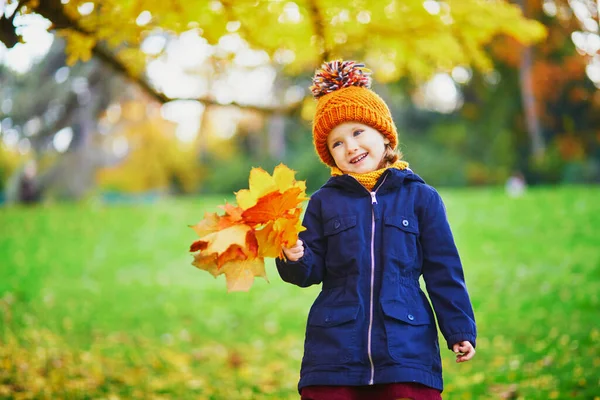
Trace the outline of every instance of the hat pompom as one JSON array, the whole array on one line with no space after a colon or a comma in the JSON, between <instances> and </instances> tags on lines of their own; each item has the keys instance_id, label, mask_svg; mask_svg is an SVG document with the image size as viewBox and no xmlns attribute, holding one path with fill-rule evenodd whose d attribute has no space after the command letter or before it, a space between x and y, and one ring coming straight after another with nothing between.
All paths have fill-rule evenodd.
<instances>
[{"instance_id":1,"label":"hat pompom","mask_svg":"<svg viewBox=\"0 0 600 400\"><path fill-rule=\"evenodd\" d=\"M352 61L345 61L335 60L337 61L325 62L315 73L310 89L315 99L317 99L325 95L345 87L356 86L361 87L370 88L371 84L371 71L363 64Z\"/></svg>"}]
</instances>

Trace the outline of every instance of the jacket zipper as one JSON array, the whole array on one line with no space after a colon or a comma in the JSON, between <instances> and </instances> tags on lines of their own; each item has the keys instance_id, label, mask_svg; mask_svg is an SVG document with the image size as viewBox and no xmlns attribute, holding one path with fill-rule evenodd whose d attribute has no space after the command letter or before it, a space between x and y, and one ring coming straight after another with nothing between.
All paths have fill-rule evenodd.
<instances>
[{"instance_id":1,"label":"jacket zipper","mask_svg":"<svg viewBox=\"0 0 600 400\"><path fill-rule=\"evenodd\" d=\"M387 176L386 175L379 186L375 190L370 192L372 208L371 241L370 245L371 257L371 270L370 293L370 304L367 351L370 363L371 373L370 379L368 385L374 385L374 364L372 356L372 333L374 309L374 288L375 266L375 254L374 250L375 228L375 210L374 205L377 204L376 193L386 180Z\"/></svg>"}]
</instances>

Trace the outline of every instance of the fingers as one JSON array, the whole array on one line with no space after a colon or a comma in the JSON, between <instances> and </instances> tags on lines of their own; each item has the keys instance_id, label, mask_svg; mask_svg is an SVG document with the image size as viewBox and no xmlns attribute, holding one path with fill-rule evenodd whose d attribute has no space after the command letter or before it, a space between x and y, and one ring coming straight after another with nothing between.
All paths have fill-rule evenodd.
<instances>
[{"instance_id":1,"label":"fingers","mask_svg":"<svg viewBox=\"0 0 600 400\"><path fill-rule=\"evenodd\" d=\"M456 362L459 363L471 360L475 354L475 349L469 341L463 341L453 345L453 350L456 355Z\"/></svg>"},{"instance_id":2,"label":"fingers","mask_svg":"<svg viewBox=\"0 0 600 400\"><path fill-rule=\"evenodd\" d=\"M294 247L288 248L283 247L283 251L285 255L288 260L294 262L299 260L304 254L304 248L303 244L301 240L297 240L296 245L295 243Z\"/></svg>"},{"instance_id":3,"label":"fingers","mask_svg":"<svg viewBox=\"0 0 600 400\"><path fill-rule=\"evenodd\" d=\"M454 353L458 353L459 351L459 349L460 343L457 343L453 345L453 351Z\"/></svg>"}]
</instances>

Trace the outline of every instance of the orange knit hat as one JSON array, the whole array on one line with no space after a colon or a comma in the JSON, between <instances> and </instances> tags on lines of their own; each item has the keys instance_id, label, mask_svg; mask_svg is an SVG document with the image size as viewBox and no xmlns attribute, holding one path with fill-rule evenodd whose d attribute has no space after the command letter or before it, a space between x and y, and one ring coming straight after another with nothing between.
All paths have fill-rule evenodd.
<instances>
[{"instance_id":1,"label":"orange knit hat","mask_svg":"<svg viewBox=\"0 0 600 400\"><path fill-rule=\"evenodd\" d=\"M364 64L358 64L353 61L334 61L324 63L320 69L316 71L311 88L313 95L318 102L313 122L313 141L317 152L323 162L330 166L335 166L335 162L327 147L327 137L331 130L341 123L354 121L368 125L377 130L389 140L391 148L395 150L397 145L397 130L388 107L384 101L374 92L370 88L370 70L366 69Z\"/></svg>"}]
</instances>

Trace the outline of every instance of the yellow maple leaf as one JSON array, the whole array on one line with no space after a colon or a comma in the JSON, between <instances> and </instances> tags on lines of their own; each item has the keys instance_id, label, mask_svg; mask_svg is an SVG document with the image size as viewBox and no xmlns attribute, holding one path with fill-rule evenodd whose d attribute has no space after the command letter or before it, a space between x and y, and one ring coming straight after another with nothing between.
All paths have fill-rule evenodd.
<instances>
[{"instance_id":1,"label":"yellow maple leaf","mask_svg":"<svg viewBox=\"0 0 600 400\"><path fill-rule=\"evenodd\" d=\"M281 192L283 192L292 187L293 187L296 182L295 179L295 172L283 164L279 164L279 165L275 167L273 174L273 179L277 188Z\"/></svg>"},{"instance_id":2,"label":"yellow maple leaf","mask_svg":"<svg viewBox=\"0 0 600 400\"><path fill-rule=\"evenodd\" d=\"M295 172L282 163L275 168L272 176L261 168L253 168L250 173L249 182L249 189L244 189L236 192L236 199L239 207L246 210L256 205L260 198L272 192L278 192L282 193L292 188L298 188L303 197L305 197L306 185L304 181L296 181L294 178Z\"/></svg>"},{"instance_id":3,"label":"yellow maple leaf","mask_svg":"<svg viewBox=\"0 0 600 400\"><path fill-rule=\"evenodd\" d=\"M253 168L250 173L249 182L249 189L244 189L236 192L236 198L238 205L243 209L251 208L256 202L258 198L277 189L277 187L273 178L270 174L261 168Z\"/></svg>"},{"instance_id":4,"label":"yellow maple leaf","mask_svg":"<svg viewBox=\"0 0 600 400\"><path fill-rule=\"evenodd\" d=\"M242 224L234 225L229 227L209 234L200 240L207 242L207 247L203 250L206 254L215 253L219 255L227 251L230 246L237 245L244 248L246 244L246 234L251 229L248 225Z\"/></svg>"},{"instance_id":5,"label":"yellow maple leaf","mask_svg":"<svg viewBox=\"0 0 600 400\"><path fill-rule=\"evenodd\" d=\"M263 277L268 283L268 277L267 279L263 258L254 258L241 261L227 262L221 269L222 273L224 273L226 277L227 287L228 292L239 291L248 291L254 281L254 276Z\"/></svg>"},{"instance_id":6,"label":"yellow maple leaf","mask_svg":"<svg viewBox=\"0 0 600 400\"><path fill-rule=\"evenodd\" d=\"M275 221L274 226L274 230L278 233L280 245L284 247L291 247L295 244L298 239L298 233L307 229L302 226L299 216L296 218L281 218Z\"/></svg>"},{"instance_id":7,"label":"yellow maple leaf","mask_svg":"<svg viewBox=\"0 0 600 400\"><path fill-rule=\"evenodd\" d=\"M261 257L270 257L274 258L279 256L282 250L276 240L277 233L273 229L274 222L270 222L263 227L255 233L258 244L258 255Z\"/></svg>"}]
</instances>

